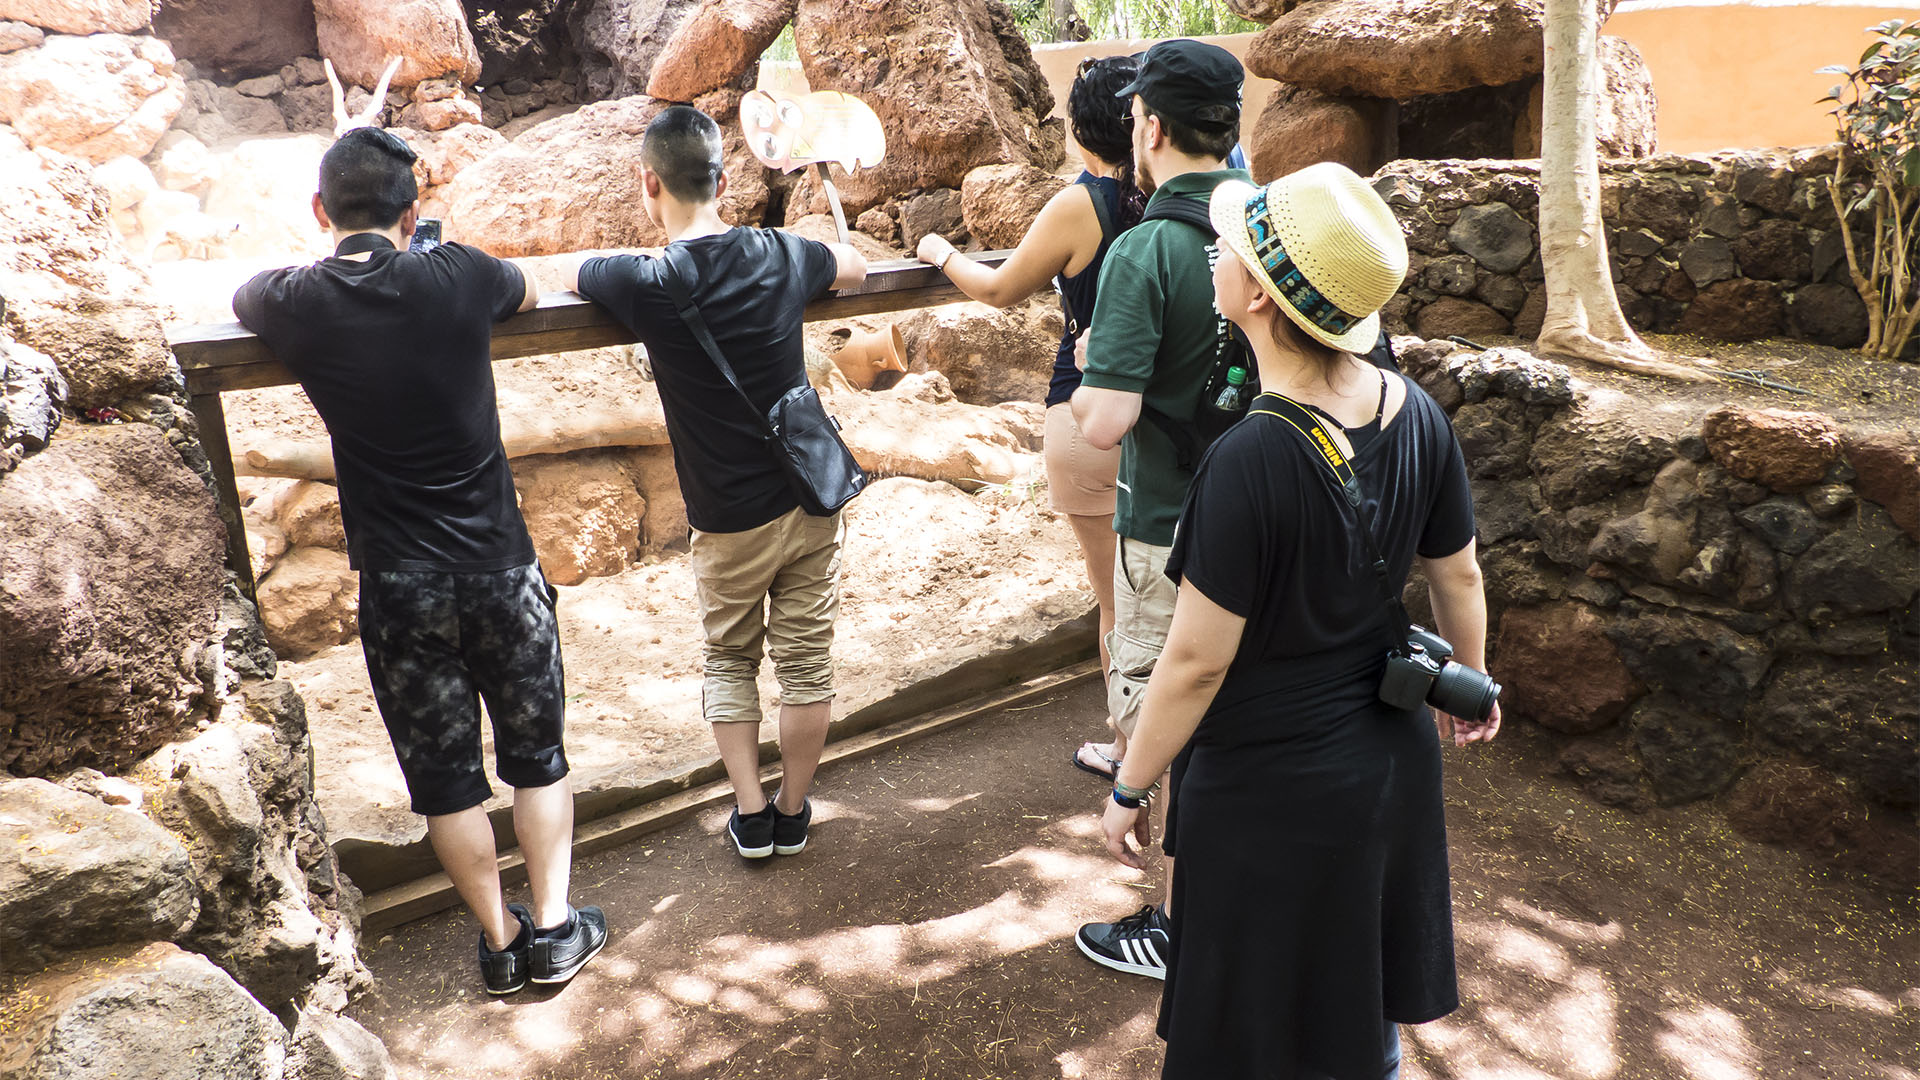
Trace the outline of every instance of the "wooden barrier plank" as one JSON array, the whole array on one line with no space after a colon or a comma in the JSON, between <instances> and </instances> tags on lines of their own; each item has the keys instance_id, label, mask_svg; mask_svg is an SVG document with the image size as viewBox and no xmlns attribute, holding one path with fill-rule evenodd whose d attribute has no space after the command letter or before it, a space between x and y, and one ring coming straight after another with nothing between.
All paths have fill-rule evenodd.
<instances>
[{"instance_id":1,"label":"wooden barrier plank","mask_svg":"<svg viewBox=\"0 0 1920 1080\"><path fill-rule=\"evenodd\" d=\"M821 765L865 757L906 742L964 724L988 712L1016 706L1099 677L1102 665L1094 658L969 701L829 744L822 755ZM576 827L573 850L576 857L615 847L669 826L707 808L723 805L733 797L730 783L721 781L686 790ZM446 873L440 872L365 897L362 934L374 934L458 905L460 901ZM503 884L516 884L526 879L524 860L516 848L497 856ZM782 773L778 762L762 768L763 783L775 783Z\"/></svg>"},{"instance_id":2,"label":"wooden barrier plank","mask_svg":"<svg viewBox=\"0 0 1920 1080\"><path fill-rule=\"evenodd\" d=\"M170 330L168 342L183 370L190 395L291 384L295 379L260 341L237 322L179 326ZM496 361L632 343L635 338L604 309L570 292L546 293L537 308L513 316L494 326L491 357ZM814 322L897 311L965 300L966 296L937 269L914 260L890 260L872 264L868 278L855 288L836 291L807 305L804 320ZM1010 252L985 252L971 257L988 265L998 265Z\"/></svg>"}]
</instances>

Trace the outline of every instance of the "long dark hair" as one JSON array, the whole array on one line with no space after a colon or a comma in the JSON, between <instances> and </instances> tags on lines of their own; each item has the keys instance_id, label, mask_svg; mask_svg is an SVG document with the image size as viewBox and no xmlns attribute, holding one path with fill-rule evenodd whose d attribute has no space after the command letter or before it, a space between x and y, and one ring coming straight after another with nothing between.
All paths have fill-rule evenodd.
<instances>
[{"instance_id":1,"label":"long dark hair","mask_svg":"<svg viewBox=\"0 0 1920 1080\"><path fill-rule=\"evenodd\" d=\"M1118 229L1125 229L1139 221L1147 201L1135 182L1129 101L1115 96L1138 73L1139 63L1134 56L1117 56L1082 62L1070 90L1068 100L1069 121L1073 137L1080 146L1106 162L1117 165L1121 196Z\"/></svg>"}]
</instances>

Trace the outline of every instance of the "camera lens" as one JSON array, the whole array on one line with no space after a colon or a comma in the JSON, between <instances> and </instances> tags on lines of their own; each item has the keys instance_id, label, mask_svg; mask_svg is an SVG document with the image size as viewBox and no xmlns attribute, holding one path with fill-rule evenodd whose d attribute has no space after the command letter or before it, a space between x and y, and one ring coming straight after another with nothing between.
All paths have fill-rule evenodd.
<instances>
[{"instance_id":1,"label":"camera lens","mask_svg":"<svg viewBox=\"0 0 1920 1080\"><path fill-rule=\"evenodd\" d=\"M1502 687L1486 674L1460 663L1448 662L1441 667L1430 688L1426 699L1429 704L1453 716L1482 720L1489 715Z\"/></svg>"}]
</instances>

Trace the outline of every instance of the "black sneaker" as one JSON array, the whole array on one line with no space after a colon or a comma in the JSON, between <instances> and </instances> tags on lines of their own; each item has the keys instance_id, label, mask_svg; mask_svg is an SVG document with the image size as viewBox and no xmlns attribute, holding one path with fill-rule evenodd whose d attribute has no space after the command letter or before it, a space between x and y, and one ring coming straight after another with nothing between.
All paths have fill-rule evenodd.
<instances>
[{"instance_id":1,"label":"black sneaker","mask_svg":"<svg viewBox=\"0 0 1920 1080\"><path fill-rule=\"evenodd\" d=\"M480 936L478 947L479 963L486 991L493 995L510 994L523 988L528 980L530 960L530 947L535 933L529 910L520 904L511 904L506 907L520 925L519 933L506 949L497 952L488 948L484 932Z\"/></svg>"},{"instance_id":2,"label":"black sneaker","mask_svg":"<svg viewBox=\"0 0 1920 1080\"><path fill-rule=\"evenodd\" d=\"M569 908L569 919L566 925L550 931L535 932L531 949L531 979L536 984L557 984L567 982L605 946L608 935L604 914L598 907L588 906L577 909Z\"/></svg>"},{"instance_id":3,"label":"black sneaker","mask_svg":"<svg viewBox=\"0 0 1920 1080\"><path fill-rule=\"evenodd\" d=\"M750 859L766 858L775 852L775 839L776 811L770 801L763 811L743 816L736 807L728 823L728 833L740 855Z\"/></svg>"},{"instance_id":4,"label":"black sneaker","mask_svg":"<svg viewBox=\"0 0 1920 1080\"><path fill-rule=\"evenodd\" d=\"M802 809L798 813L789 815L776 809L772 835L774 853L782 856L799 854L807 845L812 810L810 800L803 799Z\"/></svg>"},{"instance_id":5,"label":"black sneaker","mask_svg":"<svg viewBox=\"0 0 1920 1080\"><path fill-rule=\"evenodd\" d=\"M1113 923L1092 923L1083 925L1075 936L1080 951L1095 962L1114 970L1165 980L1169 947L1169 922L1157 905L1147 905L1134 914Z\"/></svg>"}]
</instances>

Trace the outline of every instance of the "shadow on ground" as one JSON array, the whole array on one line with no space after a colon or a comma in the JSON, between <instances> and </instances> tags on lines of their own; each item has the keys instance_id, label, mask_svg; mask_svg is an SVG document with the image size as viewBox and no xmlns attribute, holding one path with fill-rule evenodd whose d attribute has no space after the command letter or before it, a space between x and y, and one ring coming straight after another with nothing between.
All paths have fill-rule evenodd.
<instances>
[{"instance_id":1,"label":"shadow on ground","mask_svg":"<svg viewBox=\"0 0 1920 1080\"><path fill-rule=\"evenodd\" d=\"M1152 1031L1160 984L1106 973L1077 954L1071 936L1080 922L1130 912L1148 896L1142 878L1105 858L1096 838L1102 787L1066 764L1071 747L1098 728L1102 695L1094 684L824 774L813 846L799 856L746 865L724 844L720 811L577 865L577 900L605 907L614 933L608 949L569 987L490 1001L478 990L471 923L452 912L402 928L376 942L368 957L381 988L356 1014L387 1041L405 1080L514 1078L674 1080L762 1077L796 1080L1127 1078L1158 1076L1161 1053ZM1485 751L1447 754L1463 1009L1408 1033L1408 1080L1780 1080L1813 1078L1920 1079L1920 940L1911 906L1880 891L1828 878L1798 855L1741 841L1710 815L1673 809L1634 817L1594 805L1547 776L1547 755L1520 730Z\"/></svg>"}]
</instances>

